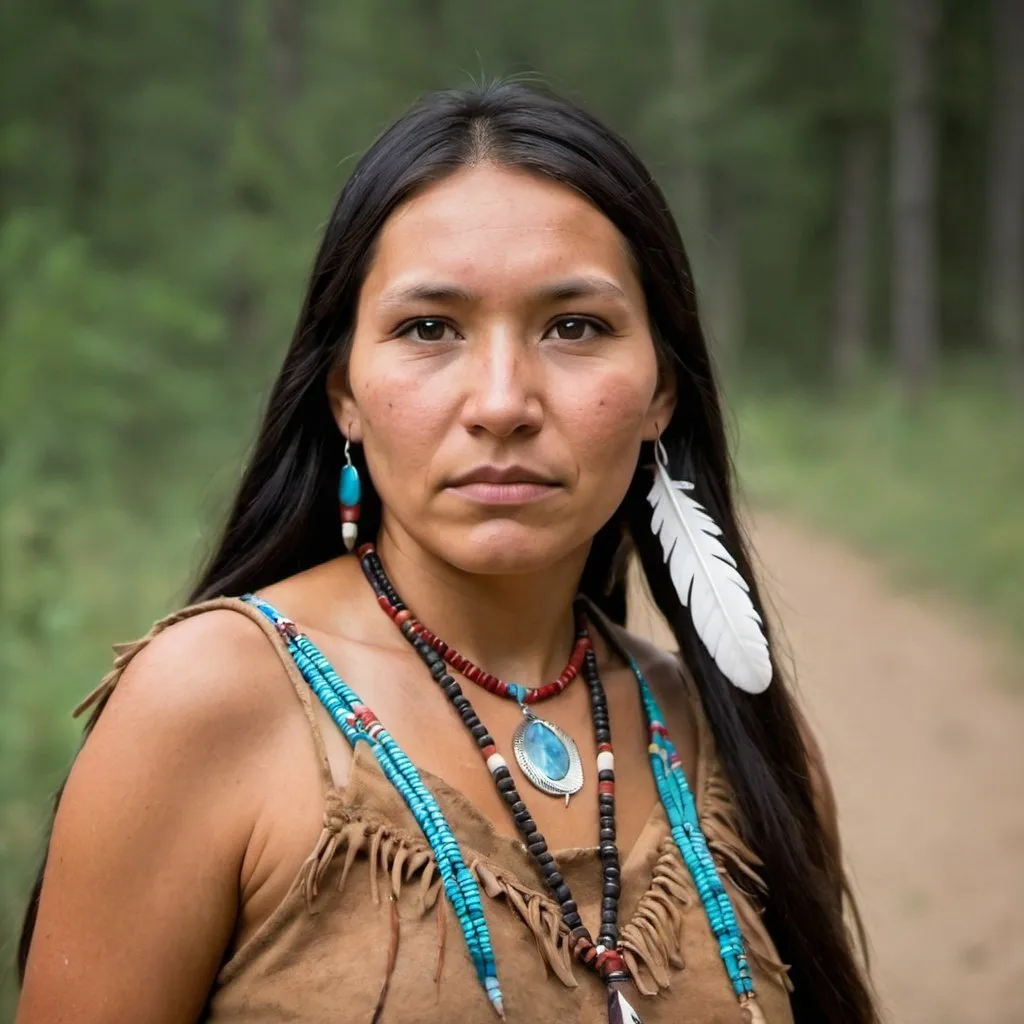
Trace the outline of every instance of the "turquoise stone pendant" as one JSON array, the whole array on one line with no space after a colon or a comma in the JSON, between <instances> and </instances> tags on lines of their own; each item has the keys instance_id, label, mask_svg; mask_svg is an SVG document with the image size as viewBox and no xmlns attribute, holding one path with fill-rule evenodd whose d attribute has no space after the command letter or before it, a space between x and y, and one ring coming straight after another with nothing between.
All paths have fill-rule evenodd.
<instances>
[{"instance_id":1,"label":"turquoise stone pendant","mask_svg":"<svg viewBox=\"0 0 1024 1024\"><path fill-rule=\"evenodd\" d=\"M582 763L576 743L561 729L552 723L535 716L525 703L521 708L525 717L514 733L512 743L515 759L526 778L538 789L552 796L565 796L567 804L570 796L580 790L583 784Z\"/></svg>"}]
</instances>

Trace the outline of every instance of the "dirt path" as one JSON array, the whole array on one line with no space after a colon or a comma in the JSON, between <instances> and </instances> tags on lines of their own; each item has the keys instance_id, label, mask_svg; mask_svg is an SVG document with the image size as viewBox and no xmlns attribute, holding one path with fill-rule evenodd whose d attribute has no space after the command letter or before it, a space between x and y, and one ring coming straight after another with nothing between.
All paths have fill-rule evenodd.
<instances>
[{"instance_id":1,"label":"dirt path","mask_svg":"<svg viewBox=\"0 0 1024 1024\"><path fill-rule=\"evenodd\" d=\"M795 665L800 697L822 743L837 795L846 854L873 948L873 976L892 1024L1021 1024L1024 1020L1024 690L1015 695L1005 684L1010 664L968 619L940 600L900 594L887 582L882 570L833 541L769 514L754 523L753 541Z\"/></svg>"}]
</instances>

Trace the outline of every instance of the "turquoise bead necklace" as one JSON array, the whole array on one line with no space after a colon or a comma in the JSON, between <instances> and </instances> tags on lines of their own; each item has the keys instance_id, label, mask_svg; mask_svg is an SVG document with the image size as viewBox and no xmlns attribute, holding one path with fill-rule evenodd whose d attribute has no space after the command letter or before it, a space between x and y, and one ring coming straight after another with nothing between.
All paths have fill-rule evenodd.
<instances>
[{"instance_id":1,"label":"turquoise bead necklace","mask_svg":"<svg viewBox=\"0 0 1024 1024\"><path fill-rule=\"evenodd\" d=\"M532 710L533 705L557 696L579 675L592 650L584 616L577 610L575 640L569 661L557 680L538 687L529 687L502 680L478 666L438 637L413 615L398 596L372 544L366 543L359 548L358 554L365 578L375 593L378 604L417 652L450 698L476 739L488 768L499 762L503 764L494 741L480 725L478 717L457 683L448 674L444 681L434 673L447 664L466 679L496 695L517 702L524 717L512 736L513 754L525 777L539 790L553 796L563 796L567 806L571 796L582 788L585 779L577 742L555 723L538 717ZM610 736L598 737L599 751L602 738L608 741L607 750L611 751Z\"/></svg>"},{"instance_id":2,"label":"turquoise bead necklace","mask_svg":"<svg viewBox=\"0 0 1024 1024\"><path fill-rule=\"evenodd\" d=\"M504 1016L501 988L479 887L460 852L459 844L436 801L413 764L369 708L339 676L318 648L288 619L263 600L251 594L243 597L270 620L284 640L298 669L352 747L361 741L368 743L384 773L403 798L432 849L446 895L455 911L474 969L490 1003L500 1017ZM598 616L593 619L609 646L629 667L637 683L648 731L648 754L659 797L663 805L674 840L694 882L718 946L727 975L749 1022L763 1022L737 918L699 823L696 804L680 760L668 734L660 707L634 658L623 649ZM641 1018L609 984L609 1020L637 1024ZM586 659L587 675L594 694L600 686L592 649ZM435 679L453 682L443 669L431 671ZM618 951L597 946L606 959ZM602 934L615 926L602 925Z\"/></svg>"},{"instance_id":3,"label":"turquoise bead necklace","mask_svg":"<svg viewBox=\"0 0 1024 1024\"><path fill-rule=\"evenodd\" d=\"M425 785L416 768L372 712L337 674L320 650L288 619L266 602L251 593L242 597L268 618L286 642L290 654L303 677L353 748L361 741L368 744L386 776L402 796L433 851L444 889L458 919L475 972L491 1004L500 1017L504 1017L503 1002L489 930L483 913L481 893L474 877L465 863L454 835L433 795Z\"/></svg>"}]
</instances>

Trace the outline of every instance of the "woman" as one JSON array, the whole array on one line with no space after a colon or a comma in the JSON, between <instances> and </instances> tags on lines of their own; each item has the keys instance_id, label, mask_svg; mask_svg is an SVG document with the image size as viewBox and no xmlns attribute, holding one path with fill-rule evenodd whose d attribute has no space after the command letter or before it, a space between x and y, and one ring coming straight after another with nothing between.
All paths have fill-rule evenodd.
<instances>
[{"instance_id":1,"label":"woman","mask_svg":"<svg viewBox=\"0 0 1024 1024\"><path fill-rule=\"evenodd\" d=\"M876 1019L843 919L845 885L826 775L769 651L733 502L722 421L683 247L662 195L624 141L568 103L517 84L430 96L377 140L344 188L320 246L303 311L222 540L187 607L118 653L114 669L92 697L88 737L66 784L41 882L25 925L20 1024L58 1021L488 1021L496 1012L511 1021L870 1022ZM666 654L625 633L624 566L633 549L682 654Z\"/></svg>"}]
</instances>

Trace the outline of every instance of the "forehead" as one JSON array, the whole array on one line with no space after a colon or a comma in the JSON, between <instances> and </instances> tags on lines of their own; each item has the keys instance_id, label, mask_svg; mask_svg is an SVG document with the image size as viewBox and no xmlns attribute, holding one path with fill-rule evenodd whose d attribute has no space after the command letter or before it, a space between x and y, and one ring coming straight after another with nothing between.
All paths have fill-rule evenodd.
<instances>
[{"instance_id":1,"label":"forehead","mask_svg":"<svg viewBox=\"0 0 1024 1024\"><path fill-rule=\"evenodd\" d=\"M382 229L366 285L372 292L400 278L428 275L454 280L482 293L496 287L534 284L552 274L601 273L615 279L626 292L640 290L625 240L609 219L585 198L567 186L537 174L484 164L465 168L423 190L392 213Z\"/></svg>"}]
</instances>

